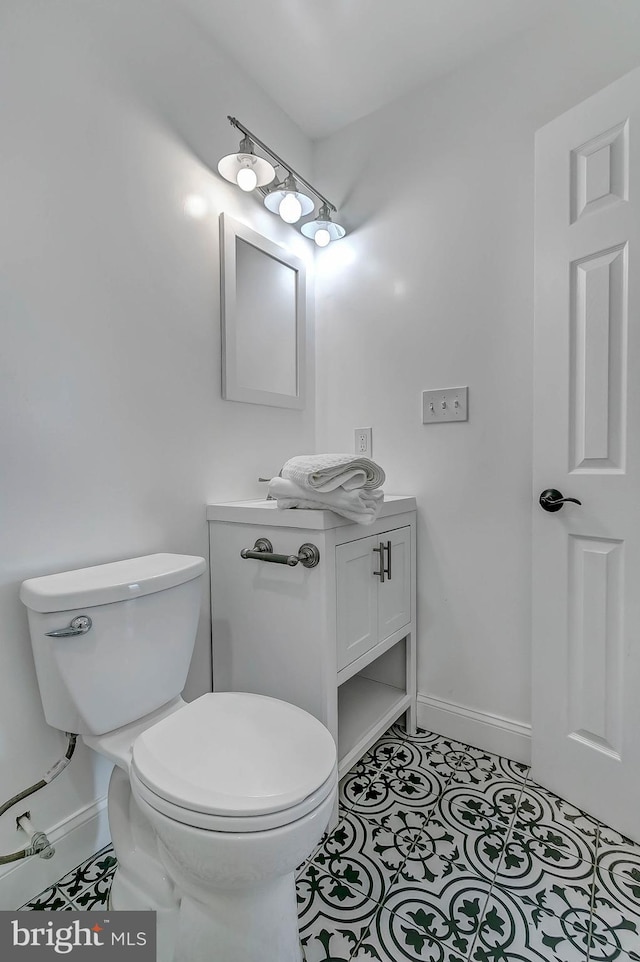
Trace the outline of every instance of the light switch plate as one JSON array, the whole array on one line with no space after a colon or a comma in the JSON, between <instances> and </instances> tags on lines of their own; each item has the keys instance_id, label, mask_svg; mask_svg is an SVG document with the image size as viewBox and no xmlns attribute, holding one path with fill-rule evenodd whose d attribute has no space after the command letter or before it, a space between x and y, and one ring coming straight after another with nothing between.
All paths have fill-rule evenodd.
<instances>
[{"instance_id":1,"label":"light switch plate","mask_svg":"<svg viewBox=\"0 0 640 962\"><path fill-rule=\"evenodd\" d=\"M422 391L422 423L429 423L451 421L468 421L468 387L461 387L436 390Z\"/></svg>"}]
</instances>

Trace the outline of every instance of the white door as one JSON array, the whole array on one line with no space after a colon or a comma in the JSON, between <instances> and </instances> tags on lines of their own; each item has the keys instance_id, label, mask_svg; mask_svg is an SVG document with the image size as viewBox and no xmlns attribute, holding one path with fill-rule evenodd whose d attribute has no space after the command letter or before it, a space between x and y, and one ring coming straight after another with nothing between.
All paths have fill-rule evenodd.
<instances>
[{"instance_id":1,"label":"white door","mask_svg":"<svg viewBox=\"0 0 640 962\"><path fill-rule=\"evenodd\" d=\"M640 70L636 70L539 131L536 138L535 363L533 582L533 778L633 839L640 840L640 266ZM566 503L554 513L543 510L537 502L544 489L555 489L583 504Z\"/></svg>"}]
</instances>

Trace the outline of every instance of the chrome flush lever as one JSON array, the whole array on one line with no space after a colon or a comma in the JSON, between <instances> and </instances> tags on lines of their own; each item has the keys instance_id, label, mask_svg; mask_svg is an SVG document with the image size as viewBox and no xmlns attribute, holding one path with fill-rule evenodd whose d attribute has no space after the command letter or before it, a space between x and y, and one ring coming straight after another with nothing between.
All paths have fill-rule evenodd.
<instances>
[{"instance_id":1,"label":"chrome flush lever","mask_svg":"<svg viewBox=\"0 0 640 962\"><path fill-rule=\"evenodd\" d=\"M92 626L92 619L88 616L82 615L74 618L66 628L59 629L50 631L45 633L48 637L67 637L85 634L89 631Z\"/></svg>"}]
</instances>

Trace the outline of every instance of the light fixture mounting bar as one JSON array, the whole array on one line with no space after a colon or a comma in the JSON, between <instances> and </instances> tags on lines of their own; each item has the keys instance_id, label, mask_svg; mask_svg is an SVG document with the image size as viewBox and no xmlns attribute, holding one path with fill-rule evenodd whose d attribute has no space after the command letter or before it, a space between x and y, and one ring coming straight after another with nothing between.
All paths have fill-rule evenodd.
<instances>
[{"instance_id":1,"label":"light fixture mounting bar","mask_svg":"<svg viewBox=\"0 0 640 962\"><path fill-rule=\"evenodd\" d=\"M315 188L292 167L274 152L251 131L234 117L228 115L227 119L229 120L230 124L242 132L271 157L278 165L282 167L295 177L296 180L302 184L333 211L337 213L337 208L322 194Z\"/></svg>"}]
</instances>

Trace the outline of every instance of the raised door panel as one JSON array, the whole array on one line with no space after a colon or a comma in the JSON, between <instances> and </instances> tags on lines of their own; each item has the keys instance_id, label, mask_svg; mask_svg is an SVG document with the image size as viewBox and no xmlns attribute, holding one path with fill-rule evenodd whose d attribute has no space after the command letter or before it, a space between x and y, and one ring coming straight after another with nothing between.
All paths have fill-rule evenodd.
<instances>
[{"instance_id":1,"label":"raised door panel","mask_svg":"<svg viewBox=\"0 0 640 962\"><path fill-rule=\"evenodd\" d=\"M383 534L378 539L385 544L390 543L390 551L385 551L386 565L391 577L385 576L385 582L378 585L378 640L381 641L411 622L411 539L410 527L406 526Z\"/></svg>"},{"instance_id":2,"label":"raised door panel","mask_svg":"<svg viewBox=\"0 0 640 962\"><path fill-rule=\"evenodd\" d=\"M377 538L370 537L340 545L336 549L337 646L337 666L339 670L352 662L376 644L378 639L377 610L377 589L378 579L373 573L376 568L378 554L373 551L378 542Z\"/></svg>"}]
</instances>

